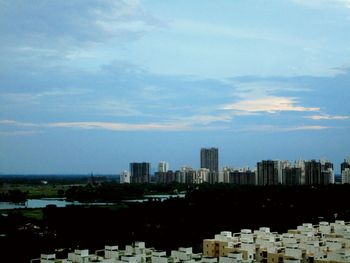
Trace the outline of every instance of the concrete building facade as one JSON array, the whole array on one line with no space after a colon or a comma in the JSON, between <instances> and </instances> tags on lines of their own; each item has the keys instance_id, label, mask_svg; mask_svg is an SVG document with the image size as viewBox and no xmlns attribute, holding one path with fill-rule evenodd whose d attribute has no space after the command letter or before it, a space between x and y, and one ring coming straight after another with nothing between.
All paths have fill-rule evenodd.
<instances>
[{"instance_id":1,"label":"concrete building facade","mask_svg":"<svg viewBox=\"0 0 350 263\"><path fill-rule=\"evenodd\" d=\"M219 174L219 155L218 148L202 148L200 152L200 168L204 168L209 169L210 172L214 173Z\"/></svg>"},{"instance_id":2,"label":"concrete building facade","mask_svg":"<svg viewBox=\"0 0 350 263\"><path fill-rule=\"evenodd\" d=\"M149 183L150 181L150 163L144 162L140 163L130 163L130 170L131 182L134 183Z\"/></svg>"}]
</instances>

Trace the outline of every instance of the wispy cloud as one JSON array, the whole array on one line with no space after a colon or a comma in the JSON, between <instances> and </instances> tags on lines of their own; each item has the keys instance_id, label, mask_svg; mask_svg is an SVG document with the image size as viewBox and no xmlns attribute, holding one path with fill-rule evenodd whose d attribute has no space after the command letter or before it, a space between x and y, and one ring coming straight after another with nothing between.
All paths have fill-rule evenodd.
<instances>
[{"instance_id":1,"label":"wispy cloud","mask_svg":"<svg viewBox=\"0 0 350 263\"><path fill-rule=\"evenodd\" d=\"M40 128L43 127L39 124L38 124L27 122L20 122L12 120L0 120L0 128L2 128L0 131L0 136L7 136L5 137L12 136L27 136L39 133L41 132ZM13 129L9 129L9 127L11 128Z\"/></svg>"},{"instance_id":2,"label":"wispy cloud","mask_svg":"<svg viewBox=\"0 0 350 263\"><path fill-rule=\"evenodd\" d=\"M191 20L178 19L180 20L175 20L170 23L170 26L182 32L188 33L192 35L208 35L213 37L217 37L224 38L222 37L241 39L250 39L254 40L261 39L270 40L274 38L271 34L267 34L261 30L250 28L246 28L209 23L201 21L200 22Z\"/></svg>"},{"instance_id":3,"label":"wispy cloud","mask_svg":"<svg viewBox=\"0 0 350 263\"><path fill-rule=\"evenodd\" d=\"M346 116L334 115L335 116L329 115L314 115L310 116L305 116L305 118L306 118L314 120L345 120L350 119L350 116Z\"/></svg>"},{"instance_id":4,"label":"wispy cloud","mask_svg":"<svg viewBox=\"0 0 350 263\"><path fill-rule=\"evenodd\" d=\"M262 79L254 80L254 77L250 77L253 79L248 79L244 81L241 81L233 79L228 81L229 85L233 85L234 89L233 96L247 99L248 98L257 98L276 95L282 93L287 93L285 92L291 93L310 92L311 90L310 88L300 85L291 84L284 81Z\"/></svg>"},{"instance_id":5,"label":"wispy cloud","mask_svg":"<svg viewBox=\"0 0 350 263\"><path fill-rule=\"evenodd\" d=\"M129 123L107 122L62 122L40 123L22 122L11 120L0 120L0 125L16 127L20 127L43 128L67 128L90 129L98 129L116 131L142 131L151 130L155 131L157 130L161 131L182 130L187 130L191 128L186 124L178 122L152 123L146 123L142 124L134 123Z\"/></svg>"},{"instance_id":6,"label":"wispy cloud","mask_svg":"<svg viewBox=\"0 0 350 263\"><path fill-rule=\"evenodd\" d=\"M295 111L299 112L310 111L318 111L321 109L317 107L306 107L297 105L298 101L294 98L290 97L284 97L270 96L268 97L253 99L242 100L238 102L231 104L224 105L222 109L229 110L239 111L246 112L263 112L274 113L284 111Z\"/></svg>"},{"instance_id":7,"label":"wispy cloud","mask_svg":"<svg viewBox=\"0 0 350 263\"><path fill-rule=\"evenodd\" d=\"M332 127L326 126L310 126L304 125L306 126L300 126L284 128L280 128L281 131L294 131L311 130L320 130L329 129Z\"/></svg>"},{"instance_id":8,"label":"wispy cloud","mask_svg":"<svg viewBox=\"0 0 350 263\"><path fill-rule=\"evenodd\" d=\"M105 57L112 58L106 50L111 47L111 42L122 47L125 43L136 41L151 31L164 27L164 22L154 16L142 7L140 1L126 1L122 0L106 1L60 1L54 0L49 3L43 0L37 0L34 9L31 3L16 0L12 0L1 6L0 26L3 37L0 46L6 56L3 61L9 64L29 65L31 71L38 67L56 67L66 62L71 63L72 60L89 58L94 60L94 66ZM81 68L88 65L80 62Z\"/></svg>"},{"instance_id":9,"label":"wispy cloud","mask_svg":"<svg viewBox=\"0 0 350 263\"><path fill-rule=\"evenodd\" d=\"M132 103L124 101L109 99L105 100L101 100L96 102L86 103L81 106L88 109L92 109L93 111L106 116L141 116L145 115L139 110Z\"/></svg>"},{"instance_id":10,"label":"wispy cloud","mask_svg":"<svg viewBox=\"0 0 350 263\"><path fill-rule=\"evenodd\" d=\"M23 131L0 131L0 136L12 137L13 136L27 136L36 134L41 133L40 131L36 130L27 130Z\"/></svg>"},{"instance_id":11,"label":"wispy cloud","mask_svg":"<svg viewBox=\"0 0 350 263\"><path fill-rule=\"evenodd\" d=\"M94 121L64 122L36 123L26 122L22 122L11 120L0 120L0 126L7 127L7 131L0 131L0 135L7 136L12 136L29 135L39 133L45 130L54 128L61 129L71 129L94 130L102 130L119 132L120 131L186 131L225 130L230 131L229 126L217 125L209 125L213 123L227 123L231 121L231 117L225 115L219 116L206 116L195 116L171 121L154 123L131 123L109 122ZM231 131L240 132L285 132L309 130L321 130L335 127L316 125L309 125L287 126L289 127L274 125L250 125L246 126L236 127ZM18 130L9 131L8 127L16 127ZM26 130L27 127L30 130Z\"/></svg>"},{"instance_id":12,"label":"wispy cloud","mask_svg":"<svg viewBox=\"0 0 350 263\"><path fill-rule=\"evenodd\" d=\"M104 122L58 122L56 123L50 123L46 125L47 127L66 128L92 129L98 129L114 131L171 131L184 130L188 130L191 128L181 123L150 123L144 124L126 123Z\"/></svg>"},{"instance_id":13,"label":"wispy cloud","mask_svg":"<svg viewBox=\"0 0 350 263\"><path fill-rule=\"evenodd\" d=\"M314 131L328 129L332 128L334 127L324 126L301 125L297 126L289 126L287 127L275 125L251 125L253 126L249 126L238 129L233 130L240 133L241 131L248 132L267 132L271 133L276 132L286 132L301 131L305 131L309 130L310 131Z\"/></svg>"},{"instance_id":14,"label":"wispy cloud","mask_svg":"<svg viewBox=\"0 0 350 263\"><path fill-rule=\"evenodd\" d=\"M209 124L222 122L223 123L228 123L232 121L232 116L231 116L227 114L209 115L195 115L187 117L179 118L177 118L175 119L181 122L186 123L189 125L198 125L196 124L205 125L209 125Z\"/></svg>"},{"instance_id":15,"label":"wispy cloud","mask_svg":"<svg viewBox=\"0 0 350 263\"><path fill-rule=\"evenodd\" d=\"M110 122L91 121L85 122L86 121L72 122L60 122L40 123L22 122L11 120L0 120L0 126L7 127L15 127L21 129L29 128L31 129L30 133L34 133L33 129L37 129L38 132L43 129L58 128L78 129L91 130L97 129L98 130L121 131L185 131L205 129L211 129L214 127L208 127L205 122L201 122L199 126L199 121L194 122L179 120L162 122L146 123L132 123ZM22 131L14 130L16 131L6 131L6 134L26 134L26 130ZM5 134L4 132L1 134Z\"/></svg>"},{"instance_id":16,"label":"wispy cloud","mask_svg":"<svg viewBox=\"0 0 350 263\"><path fill-rule=\"evenodd\" d=\"M45 99L49 97L75 96L85 94L90 92L90 90L84 89L72 88L68 88L70 89L49 89L45 91L35 92L26 92L6 93L0 94L0 98L7 100L11 102L26 102L35 101L41 99Z\"/></svg>"},{"instance_id":17,"label":"wispy cloud","mask_svg":"<svg viewBox=\"0 0 350 263\"><path fill-rule=\"evenodd\" d=\"M12 126L23 127L40 127L43 125L27 122L21 122L13 120L0 120L0 125Z\"/></svg>"},{"instance_id":18,"label":"wispy cloud","mask_svg":"<svg viewBox=\"0 0 350 263\"><path fill-rule=\"evenodd\" d=\"M57 128L77 129L94 130L125 131L182 131L215 130L221 130L229 128L220 124L229 124L232 120L232 115L220 112L209 114L196 114L187 116L169 115L161 121L153 116L149 116L145 113L140 112L134 108L129 108L129 104L124 104L112 101L109 103L105 103L99 106L97 104L92 106L96 107L98 111L108 111L116 116L147 116L151 118L150 121L136 122L127 122L91 121L54 122L42 123L25 122L13 120L0 120L0 126L10 128L23 130L24 129L35 129L39 130ZM124 107L126 111L122 111Z\"/></svg>"}]
</instances>

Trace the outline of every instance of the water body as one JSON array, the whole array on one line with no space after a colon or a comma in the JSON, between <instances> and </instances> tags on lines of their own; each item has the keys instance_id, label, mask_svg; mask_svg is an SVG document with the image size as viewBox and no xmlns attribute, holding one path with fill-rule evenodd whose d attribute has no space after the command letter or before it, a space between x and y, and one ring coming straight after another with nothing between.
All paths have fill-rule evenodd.
<instances>
[{"instance_id":1,"label":"water body","mask_svg":"<svg viewBox=\"0 0 350 263\"><path fill-rule=\"evenodd\" d=\"M164 194L165 195L144 195L142 199L137 199L123 200L123 202L146 202L150 200L164 201L165 200L171 198L184 198L185 196L185 194L172 194L168 195Z\"/></svg>"},{"instance_id":2,"label":"water body","mask_svg":"<svg viewBox=\"0 0 350 263\"><path fill-rule=\"evenodd\" d=\"M31 208L44 208L48 205L54 205L58 207L65 207L69 205L111 205L114 203L83 203L76 201L68 201L64 199L61 199L50 198L46 199L28 199L26 202L22 203L2 202L0 202L0 210L10 209Z\"/></svg>"},{"instance_id":3,"label":"water body","mask_svg":"<svg viewBox=\"0 0 350 263\"><path fill-rule=\"evenodd\" d=\"M48 205L54 205L58 207L65 207L71 205L95 205L93 206L102 205L114 205L114 203L100 203L96 202L90 203L84 203L76 201L68 201L64 198L58 199L60 198L44 198L42 199L29 199L23 203L0 202L0 210L14 209L29 208L44 208ZM145 202L151 199L163 201L170 198L175 198L177 197L184 198L186 194L179 194L177 195L145 195L143 199L125 200L123 202Z\"/></svg>"}]
</instances>

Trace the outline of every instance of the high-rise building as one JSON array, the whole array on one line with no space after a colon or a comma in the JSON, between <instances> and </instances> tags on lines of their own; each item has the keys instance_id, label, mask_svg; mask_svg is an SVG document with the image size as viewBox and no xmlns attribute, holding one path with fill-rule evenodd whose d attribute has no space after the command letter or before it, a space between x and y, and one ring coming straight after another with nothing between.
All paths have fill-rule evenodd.
<instances>
[{"instance_id":1,"label":"high-rise building","mask_svg":"<svg viewBox=\"0 0 350 263\"><path fill-rule=\"evenodd\" d=\"M301 183L302 168L298 167L287 167L282 170L283 175L283 184L288 185L300 185Z\"/></svg>"},{"instance_id":2,"label":"high-rise building","mask_svg":"<svg viewBox=\"0 0 350 263\"><path fill-rule=\"evenodd\" d=\"M248 169L246 170L235 170L230 172L229 175L229 182L233 184L240 185L255 185L256 183L256 181L255 176L256 178L255 172Z\"/></svg>"},{"instance_id":3,"label":"high-rise building","mask_svg":"<svg viewBox=\"0 0 350 263\"><path fill-rule=\"evenodd\" d=\"M291 167L291 165L290 161L285 160L281 161L282 160L276 160L275 163L275 168L277 168L278 174L278 184L282 184L284 180L283 177L283 170L287 168Z\"/></svg>"},{"instance_id":4,"label":"high-rise building","mask_svg":"<svg viewBox=\"0 0 350 263\"><path fill-rule=\"evenodd\" d=\"M343 169L341 175L342 177L342 184L350 184L350 168L344 168L344 171Z\"/></svg>"},{"instance_id":5,"label":"high-rise building","mask_svg":"<svg viewBox=\"0 0 350 263\"><path fill-rule=\"evenodd\" d=\"M130 183L130 173L128 171L124 170L120 175L120 183Z\"/></svg>"},{"instance_id":6,"label":"high-rise building","mask_svg":"<svg viewBox=\"0 0 350 263\"><path fill-rule=\"evenodd\" d=\"M196 184L207 183L211 183L210 180L210 175L214 173L212 173L208 170L210 169L205 168L201 168L197 171L196 172L195 182Z\"/></svg>"},{"instance_id":7,"label":"high-rise building","mask_svg":"<svg viewBox=\"0 0 350 263\"><path fill-rule=\"evenodd\" d=\"M141 163L130 163L130 167L131 181L133 183L149 183L150 181L150 163L143 162Z\"/></svg>"},{"instance_id":8,"label":"high-rise building","mask_svg":"<svg viewBox=\"0 0 350 263\"><path fill-rule=\"evenodd\" d=\"M301 173L300 184L303 185L305 184L305 161L300 158L300 159L295 161L295 165L294 166L295 168L299 168L301 169Z\"/></svg>"},{"instance_id":9,"label":"high-rise building","mask_svg":"<svg viewBox=\"0 0 350 263\"><path fill-rule=\"evenodd\" d=\"M320 184L321 178L321 163L315 160L310 160L312 161L305 161L305 184L307 185L311 185Z\"/></svg>"},{"instance_id":10,"label":"high-rise building","mask_svg":"<svg viewBox=\"0 0 350 263\"><path fill-rule=\"evenodd\" d=\"M188 166L183 166L181 167L180 176L180 182L190 184L196 183L196 172L192 167Z\"/></svg>"},{"instance_id":11,"label":"high-rise building","mask_svg":"<svg viewBox=\"0 0 350 263\"><path fill-rule=\"evenodd\" d=\"M165 173L169 171L169 163L164 161L160 161L162 162L159 162L158 167L158 172L163 172Z\"/></svg>"},{"instance_id":12,"label":"high-rise building","mask_svg":"<svg viewBox=\"0 0 350 263\"><path fill-rule=\"evenodd\" d=\"M155 179L157 183L164 184L168 184L174 182L178 182L178 177L177 179L178 174L173 172L174 171L169 170L166 172L156 172L155 175Z\"/></svg>"},{"instance_id":13,"label":"high-rise building","mask_svg":"<svg viewBox=\"0 0 350 263\"><path fill-rule=\"evenodd\" d=\"M220 171L219 177L220 175L222 179L220 180L219 178L219 183L222 182L225 183L230 183L230 173L235 170L234 169L230 167L226 166L224 167L223 168L221 173Z\"/></svg>"},{"instance_id":14,"label":"high-rise building","mask_svg":"<svg viewBox=\"0 0 350 263\"><path fill-rule=\"evenodd\" d=\"M316 161L317 160L313 160L309 161L305 161L305 184L308 185L326 185L332 183L334 183L334 179L333 164L330 162L326 160Z\"/></svg>"},{"instance_id":15,"label":"high-rise building","mask_svg":"<svg viewBox=\"0 0 350 263\"><path fill-rule=\"evenodd\" d=\"M345 161L341 163L341 173L347 168L349 168L350 170L350 158L346 159L343 160Z\"/></svg>"},{"instance_id":16,"label":"high-rise building","mask_svg":"<svg viewBox=\"0 0 350 263\"><path fill-rule=\"evenodd\" d=\"M213 172L217 174L219 173L219 159L218 148L202 148L200 152L200 158L201 168L205 168L209 169L210 172Z\"/></svg>"},{"instance_id":17,"label":"high-rise building","mask_svg":"<svg viewBox=\"0 0 350 263\"><path fill-rule=\"evenodd\" d=\"M257 171L258 185L276 185L279 183L277 162L272 160L264 160L262 161L257 163Z\"/></svg>"}]
</instances>

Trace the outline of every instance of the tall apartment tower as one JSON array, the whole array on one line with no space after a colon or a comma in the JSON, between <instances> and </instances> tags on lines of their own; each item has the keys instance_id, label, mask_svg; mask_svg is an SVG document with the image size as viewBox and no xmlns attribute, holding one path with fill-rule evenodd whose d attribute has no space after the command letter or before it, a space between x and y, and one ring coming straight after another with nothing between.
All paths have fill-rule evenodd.
<instances>
[{"instance_id":1,"label":"tall apartment tower","mask_svg":"<svg viewBox=\"0 0 350 263\"><path fill-rule=\"evenodd\" d=\"M130 163L130 169L131 183L149 183L150 181L150 163L143 162L141 163Z\"/></svg>"},{"instance_id":2,"label":"tall apartment tower","mask_svg":"<svg viewBox=\"0 0 350 263\"><path fill-rule=\"evenodd\" d=\"M341 172L342 180L342 184L349 184L350 182L350 158L346 159L343 160L345 161L341 163Z\"/></svg>"},{"instance_id":3,"label":"tall apartment tower","mask_svg":"<svg viewBox=\"0 0 350 263\"><path fill-rule=\"evenodd\" d=\"M350 170L350 158L348 159L344 159L344 162L341 163L341 172L342 172L347 168L349 168Z\"/></svg>"},{"instance_id":4,"label":"tall apartment tower","mask_svg":"<svg viewBox=\"0 0 350 263\"><path fill-rule=\"evenodd\" d=\"M305 184L308 185L315 185L320 184L321 178L321 163L315 160L310 160L312 161L306 161L305 164Z\"/></svg>"},{"instance_id":5,"label":"tall apartment tower","mask_svg":"<svg viewBox=\"0 0 350 263\"><path fill-rule=\"evenodd\" d=\"M299 185L301 184L302 172L302 168L298 167L287 167L283 169L283 184L288 185Z\"/></svg>"},{"instance_id":6,"label":"tall apartment tower","mask_svg":"<svg viewBox=\"0 0 350 263\"><path fill-rule=\"evenodd\" d=\"M257 171L258 185L277 185L279 182L279 178L278 171L277 162L272 160L264 160L262 161L257 163Z\"/></svg>"},{"instance_id":7,"label":"tall apartment tower","mask_svg":"<svg viewBox=\"0 0 350 263\"><path fill-rule=\"evenodd\" d=\"M125 171L121 172L120 177L120 181L121 185L123 183L130 183L130 173L128 171L124 170Z\"/></svg>"},{"instance_id":8,"label":"tall apartment tower","mask_svg":"<svg viewBox=\"0 0 350 263\"><path fill-rule=\"evenodd\" d=\"M313 160L309 161L305 161L305 184L308 185L327 185L331 183L334 183L334 178L333 165L331 162L324 160L319 161Z\"/></svg>"},{"instance_id":9,"label":"tall apartment tower","mask_svg":"<svg viewBox=\"0 0 350 263\"><path fill-rule=\"evenodd\" d=\"M201 168L205 168L209 169L209 171L218 175L219 173L219 159L218 148L202 148L200 152L200 158Z\"/></svg>"},{"instance_id":10,"label":"tall apartment tower","mask_svg":"<svg viewBox=\"0 0 350 263\"><path fill-rule=\"evenodd\" d=\"M160 161L162 162L159 162L158 167L158 172L163 172L165 173L169 171L169 163L164 161Z\"/></svg>"}]
</instances>

